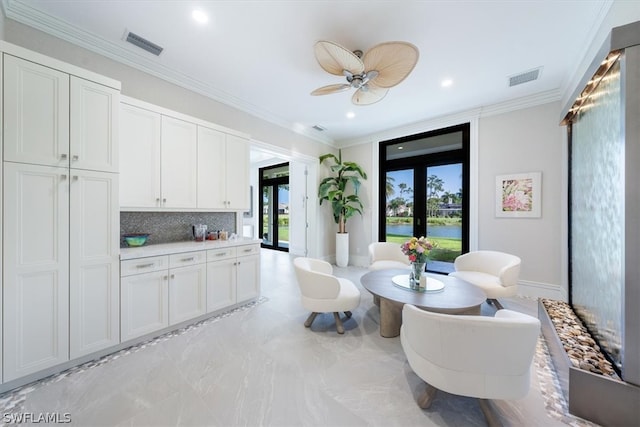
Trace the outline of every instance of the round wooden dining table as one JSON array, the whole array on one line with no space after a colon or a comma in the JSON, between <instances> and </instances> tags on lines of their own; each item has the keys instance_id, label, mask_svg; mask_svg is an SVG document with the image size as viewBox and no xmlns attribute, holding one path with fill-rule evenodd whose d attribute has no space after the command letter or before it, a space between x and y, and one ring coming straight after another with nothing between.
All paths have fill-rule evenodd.
<instances>
[{"instance_id":1,"label":"round wooden dining table","mask_svg":"<svg viewBox=\"0 0 640 427\"><path fill-rule=\"evenodd\" d=\"M396 276L408 274L406 269L372 270L361 277L361 283L375 298L379 298L380 316L380 335L384 337L394 337L399 336L402 322L402 309L405 304L412 304L424 310L441 313L454 314L480 315L481 305L487 298L482 290L467 282L451 276L427 273L427 280L434 279L444 284L444 289L433 292L420 292L395 284L392 279Z\"/></svg>"}]
</instances>

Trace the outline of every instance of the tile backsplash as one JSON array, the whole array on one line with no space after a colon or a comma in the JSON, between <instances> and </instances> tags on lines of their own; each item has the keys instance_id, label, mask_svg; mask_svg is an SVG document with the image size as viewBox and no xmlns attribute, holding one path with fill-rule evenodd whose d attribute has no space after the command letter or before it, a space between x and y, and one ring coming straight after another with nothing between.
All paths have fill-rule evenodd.
<instances>
[{"instance_id":1,"label":"tile backsplash","mask_svg":"<svg viewBox=\"0 0 640 427\"><path fill-rule=\"evenodd\" d=\"M236 214L232 212L120 212L120 224L121 246L126 246L122 238L123 234L138 233L146 233L150 234L147 244L154 244L175 242L193 240L191 224L206 224L209 230L224 230L235 234Z\"/></svg>"}]
</instances>

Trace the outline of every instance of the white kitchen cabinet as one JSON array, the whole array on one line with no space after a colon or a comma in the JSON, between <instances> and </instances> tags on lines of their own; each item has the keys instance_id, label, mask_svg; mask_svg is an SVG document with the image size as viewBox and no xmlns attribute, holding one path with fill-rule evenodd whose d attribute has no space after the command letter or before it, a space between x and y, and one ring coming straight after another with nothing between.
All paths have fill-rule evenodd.
<instances>
[{"instance_id":1,"label":"white kitchen cabinet","mask_svg":"<svg viewBox=\"0 0 640 427\"><path fill-rule=\"evenodd\" d=\"M4 161L114 172L118 172L117 130L118 124L119 90L87 80L41 65L6 54L4 58L4 93L3 100L5 115L4 132Z\"/></svg>"},{"instance_id":2,"label":"white kitchen cabinet","mask_svg":"<svg viewBox=\"0 0 640 427\"><path fill-rule=\"evenodd\" d=\"M247 140L239 137L202 126L198 126L198 208L214 209L249 210L249 145Z\"/></svg>"},{"instance_id":3,"label":"white kitchen cabinet","mask_svg":"<svg viewBox=\"0 0 640 427\"><path fill-rule=\"evenodd\" d=\"M120 83L113 80L28 50L0 41L2 53L2 156L3 178L2 300L3 382L12 381L61 364L72 358L91 353L119 343L119 276L118 272L119 234L117 136Z\"/></svg>"},{"instance_id":4,"label":"white kitchen cabinet","mask_svg":"<svg viewBox=\"0 0 640 427\"><path fill-rule=\"evenodd\" d=\"M112 88L73 76L71 76L70 87L70 167L73 168L117 173L119 160L118 145L120 91Z\"/></svg>"},{"instance_id":5,"label":"white kitchen cabinet","mask_svg":"<svg viewBox=\"0 0 640 427\"><path fill-rule=\"evenodd\" d=\"M162 116L161 137L161 174L162 206L168 208L196 208L197 202L197 128L195 124L166 116Z\"/></svg>"},{"instance_id":6,"label":"white kitchen cabinet","mask_svg":"<svg viewBox=\"0 0 640 427\"><path fill-rule=\"evenodd\" d=\"M206 251L195 251L154 257L145 257L121 261L121 329L122 341L136 338L197 317L206 313Z\"/></svg>"},{"instance_id":7,"label":"white kitchen cabinet","mask_svg":"<svg viewBox=\"0 0 640 427\"><path fill-rule=\"evenodd\" d=\"M120 111L120 206L125 207L152 208L161 206L161 169L161 145L161 114L152 111L122 103Z\"/></svg>"},{"instance_id":8,"label":"white kitchen cabinet","mask_svg":"<svg viewBox=\"0 0 640 427\"><path fill-rule=\"evenodd\" d=\"M236 210L247 211L250 209L249 196L249 143L246 139L230 134L226 134L226 164L233 169L226 172L226 181L227 208Z\"/></svg>"},{"instance_id":9,"label":"white kitchen cabinet","mask_svg":"<svg viewBox=\"0 0 640 427\"><path fill-rule=\"evenodd\" d=\"M118 344L120 340L120 315L119 304L120 300L119 247L119 223L118 174L70 169L70 276L69 281L70 303L70 358L76 358Z\"/></svg>"},{"instance_id":10,"label":"white kitchen cabinet","mask_svg":"<svg viewBox=\"0 0 640 427\"><path fill-rule=\"evenodd\" d=\"M160 211L209 210L227 210L246 211L250 208L249 191L249 139L236 132L207 122L137 100L124 98L120 110L120 170L121 176L120 205L123 210L156 210Z\"/></svg>"},{"instance_id":11,"label":"white kitchen cabinet","mask_svg":"<svg viewBox=\"0 0 640 427\"><path fill-rule=\"evenodd\" d=\"M169 275L170 279L169 284L169 323L172 325L197 317L206 313L206 251L195 251L185 253L171 254L169 257Z\"/></svg>"},{"instance_id":12,"label":"white kitchen cabinet","mask_svg":"<svg viewBox=\"0 0 640 427\"><path fill-rule=\"evenodd\" d=\"M172 325L195 318L206 313L206 263L176 268L170 269L169 296L169 324Z\"/></svg>"},{"instance_id":13,"label":"white kitchen cabinet","mask_svg":"<svg viewBox=\"0 0 640 427\"><path fill-rule=\"evenodd\" d=\"M169 295L168 256L160 256L156 257L144 258L121 261L121 338L122 342L155 332L169 326Z\"/></svg>"},{"instance_id":14,"label":"white kitchen cabinet","mask_svg":"<svg viewBox=\"0 0 640 427\"><path fill-rule=\"evenodd\" d=\"M119 276L118 265L119 244L118 188L117 174L35 165L5 162L4 203L9 209L5 212L4 221L5 237L3 241L5 258L4 284L5 336L5 380L10 380L119 343Z\"/></svg>"},{"instance_id":15,"label":"white kitchen cabinet","mask_svg":"<svg viewBox=\"0 0 640 427\"><path fill-rule=\"evenodd\" d=\"M149 208L154 210L193 209L197 208L197 129L195 124L164 115L151 110L124 103L121 105L120 152L120 171L121 175L120 206L125 209Z\"/></svg>"},{"instance_id":16,"label":"white kitchen cabinet","mask_svg":"<svg viewBox=\"0 0 640 427\"><path fill-rule=\"evenodd\" d=\"M68 169L54 167L4 162L4 236L3 240L4 266L3 278L4 292L3 306L4 316L4 368L4 382L24 376L69 360L69 182Z\"/></svg>"},{"instance_id":17,"label":"white kitchen cabinet","mask_svg":"<svg viewBox=\"0 0 640 427\"><path fill-rule=\"evenodd\" d=\"M207 209L225 209L227 200L226 191L226 151L225 147L226 143L225 133L212 129L201 126L198 126L197 133L198 131L198 154L197 179L198 183L197 194L197 207Z\"/></svg>"},{"instance_id":18,"label":"white kitchen cabinet","mask_svg":"<svg viewBox=\"0 0 640 427\"><path fill-rule=\"evenodd\" d=\"M256 298L260 295L260 272L259 245L252 244L230 248L212 249L207 252L207 312L212 312L219 309Z\"/></svg>"},{"instance_id":19,"label":"white kitchen cabinet","mask_svg":"<svg viewBox=\"0 0 640 427\"><path fill-rule=\"evenodd\" d=\"M232 305L236 304L236 248L226 248L222 249L215 249L207 251L207 312L213 312Z\"/></svg>"},{"instance_id":20,"label":"white kitchen cabinet","mask_svg":"<svg viewBox=\"0 0 640 427\"><path fill-rule=\"evenodd\" d=\"M4 90L3 99L4 121L3 129L4 143L4 160L18 162L55 166L69 166L69 75L60 71L6 54L4 54Z\"/></svg>"},{"instance_id":21,"label":"white kitchen cabinet","mask_svg":"<svg viewBox=\"0 0 640 427\"><path fill-rule=\"evenodd\" d=\"M259 255L241 256L239 251L238 255L237 268L237 274L236 297L238 303L259 297L260 293L260 264Z\"/></svg>"}]
</instances>

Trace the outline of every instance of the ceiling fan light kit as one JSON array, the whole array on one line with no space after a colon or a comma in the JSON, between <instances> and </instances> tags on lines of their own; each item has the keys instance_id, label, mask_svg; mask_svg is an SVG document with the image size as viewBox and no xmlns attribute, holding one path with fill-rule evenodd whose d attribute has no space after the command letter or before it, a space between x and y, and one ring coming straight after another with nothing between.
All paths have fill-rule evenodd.
<instances>
[{"instance_id":1,"label":"ceiling fan light kit","mask_svg":"<svg viewBox=\"0 0 640 427\"><path fill-rule=\"evenodd\" d=\"M405 42L387 42L376 45L364 54L360 50L351 51L336 43L328 41L317 41L314 47L315 56L320 66L328 73L346 78L347 83L327 85L314 90L310 95L324 95L341 92L354 88L356 91L352 97L352 102L357 105L368 105L378 102L386 96L388 89L401 83L413 70L419 58L419 51L415 45Z\"/></svg>"}]
</instances>

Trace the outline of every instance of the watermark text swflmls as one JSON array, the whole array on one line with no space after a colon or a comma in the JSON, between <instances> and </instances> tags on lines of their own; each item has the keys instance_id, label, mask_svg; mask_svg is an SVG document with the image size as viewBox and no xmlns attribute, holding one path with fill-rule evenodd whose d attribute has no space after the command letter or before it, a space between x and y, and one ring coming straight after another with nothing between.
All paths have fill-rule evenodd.
<instances>
[{"instance_id":1,"label":"watermark text swflmls","mask_svg":"<svg viewBox=\"0 0 640 427\"><path fill-rule=\"evenodd\" d=\"M69 413L48 412L42 413L22 412L24 413L3 413L2 416L3 423L8 424L38 423L49 423L62 424L71 422L71 414Z\"/></svg>"}]
</instances>

